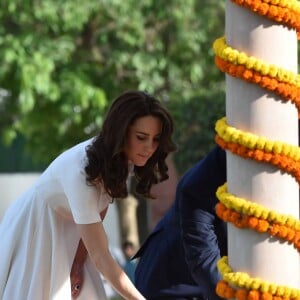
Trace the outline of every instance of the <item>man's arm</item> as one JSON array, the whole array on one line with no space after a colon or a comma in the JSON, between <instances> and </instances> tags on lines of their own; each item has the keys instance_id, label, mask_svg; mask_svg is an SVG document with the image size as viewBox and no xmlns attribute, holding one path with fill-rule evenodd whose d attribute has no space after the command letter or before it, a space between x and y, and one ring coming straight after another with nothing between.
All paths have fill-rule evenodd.
<instances>
[{"instance_id":1,"label":"man's arm","mask_svg":"<svg viewBox=\"0 0 300 300\"><path fill-rule=\"evenodd\" d=\"M194 212L194 218L183 218L181 221L182 238L185 254L185 258L192 276L197 283L197 284L206 288L208 299L220 299L215 292L216 284L221 278L221 277L217 269L217 262L220 258L220 251L214 225L214 216L208 212L200 209Z\"/></svg>"},{"instance_id":2,"label":"man's arm","mask_svg":"<svg viewBox=\"0 0 300 300\"><path fill-rule=\"evenodd\" d=\"M217 202L216 193L217 188L226 181L226 154L221 148L215 147L206 157L187 172L177 189L177 194L180 211L181 231L182 238L185 254L185 258L190 270L191 275L198 284L206 288L208 299L220 299L215 292L216 284L221 278L217 268L217 262L220 258L220 247L226 248L227 240L227 235L226 226L219 222L215 213L215 206Z\"/></svg>"}]
</instances>

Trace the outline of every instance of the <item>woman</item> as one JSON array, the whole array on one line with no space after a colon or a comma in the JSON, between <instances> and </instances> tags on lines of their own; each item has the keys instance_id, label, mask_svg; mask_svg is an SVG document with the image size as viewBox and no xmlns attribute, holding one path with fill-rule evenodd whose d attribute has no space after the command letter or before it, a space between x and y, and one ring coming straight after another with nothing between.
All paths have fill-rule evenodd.
<instances>
[{"instance_id":1,"label":"woman","mask_svg":"<svg viewBox=\"0 0 300 300\"><path fill-rule=\"evenodd\" d=\"M121 95L114 101L107 114L100 132L97 137L78 144L60 155L49 166L34 185L23 194L7 211L0 226L1 243L0 252L0 300L18 300L71 299L70 272L80 238L89 254L84 269L84 285L80 295L80 299L106 299L102 284L100 280L99 271L124 299L144 299L121 268L113 259L108 249L108 244L102 221L103 215L113 198L123 198L127 196L126 180L130 172L138 179L137 192L148 197L151 185L168 178L165 160L168 154L176 149L172 141L173 121L166 109L153 97L140 91L130 91Z\"/></svg>"}]
</instances>

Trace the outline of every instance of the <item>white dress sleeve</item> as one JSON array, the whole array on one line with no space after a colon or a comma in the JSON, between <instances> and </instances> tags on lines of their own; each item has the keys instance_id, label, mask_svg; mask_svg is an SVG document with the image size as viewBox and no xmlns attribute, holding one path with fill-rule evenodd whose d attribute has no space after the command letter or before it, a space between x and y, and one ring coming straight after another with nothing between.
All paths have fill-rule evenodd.
<instances>
[{"instance_id":1,"label":"white dress sleeve","mask_svg":"<svg viewBox=\"0 0 300 300\"><path fill-rule=\"evenodd\" d=\"M68 175L63 181L63 186L64 192L67 198L75 223L80 224L89 224L94 223L102 221L99 214L105 207L105 203L101 203L101 193L97 190L95 186L91 186L87 184L84 172L79 170L73 173Z\"/></svg>"},{"instance_id":2,"label":"white dress sleeve","mask_svg":"<svg viewBox=\"0 0 300 300\"><path fill-rule=\"evenodd\" d=\"M66 201L65 203L65 207L71 214L76 224L89 224L99 222L101 222L100 213L102 211L108 206L111 199L101 186L97 187L89 185L86 180L86 174L84 170L86 159L86 153L85 148L89 141L87 141L70 149L58 157L52 166L52 173L59 181Z\"/></svg>"}]
</instances>

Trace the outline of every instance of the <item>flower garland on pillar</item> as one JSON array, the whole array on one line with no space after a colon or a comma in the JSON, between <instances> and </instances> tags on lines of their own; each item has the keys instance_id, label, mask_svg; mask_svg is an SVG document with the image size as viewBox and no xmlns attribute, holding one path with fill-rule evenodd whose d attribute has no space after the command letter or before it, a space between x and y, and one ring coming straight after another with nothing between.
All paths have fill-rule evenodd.
<instances>
[{"instance_id":1,"label":"flower garland on pillar","mask_svg":"<svg viewBox=\"0 0 300 300\"><path fill-rule=\"evenodd\" d=\"M298 113L300 117L300 76L292 72L247 55L227 45L225 37L221 37L214 42L215 62L221 71L251 83L257 84L269 91L277 93L284 100L293 102L298 109ZM223 221L230 222L239 228L247 228L279 238L293 245L300 253L300 221L291 216L282 214L257 204L235 196L227 192L227 184L218 188L217 195L219 202L216 207L216 213ZM251 133L246 133L227 125L225 116L216 122L216 143L225 149L244 158L252 159L260 162L269 163L292 175L300 185L300 148L286 143L269 140ZM251 278L248 274L241 272L233 272L228 264L228 257L223 257L218 263L218 268L223 278L217 285L216 292L221 297L229 299L236 298L240 300L300 300L300 289L277 285L257 278ZM300 3L296 0L230 0L236 4L245 7L258 14L296 30L298 38L300 39Z\"/></svg>"}]
</instances>

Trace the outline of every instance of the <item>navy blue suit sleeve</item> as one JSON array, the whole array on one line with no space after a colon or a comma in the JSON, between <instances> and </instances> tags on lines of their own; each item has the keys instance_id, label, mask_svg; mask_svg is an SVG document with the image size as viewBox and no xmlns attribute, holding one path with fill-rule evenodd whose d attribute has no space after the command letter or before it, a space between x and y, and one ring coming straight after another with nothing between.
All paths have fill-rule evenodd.
<instances>
[{"instance_id":1,"label":"navy blue suit sleeve","mask_svg":"<svg viewBox=\"0 0 300 300\"><path fill-rule=\"evenodd\" d=\"M179 208L181 212L180 216L181 233L185 254L185 258L193 278L199 286L204 287L207 292L206 298L215 300L220 299L215 292L215 288L217 283L221 278L217 268L217 262L220 258L220 247L223 247L227 240L226 230L223 235L217 235L216 222L215 206L217 202L216 193L217 188L226 181L226 153L217 146L212 152L185 174L178 186L177 193Z\"/></svg>"}]
</instances>

